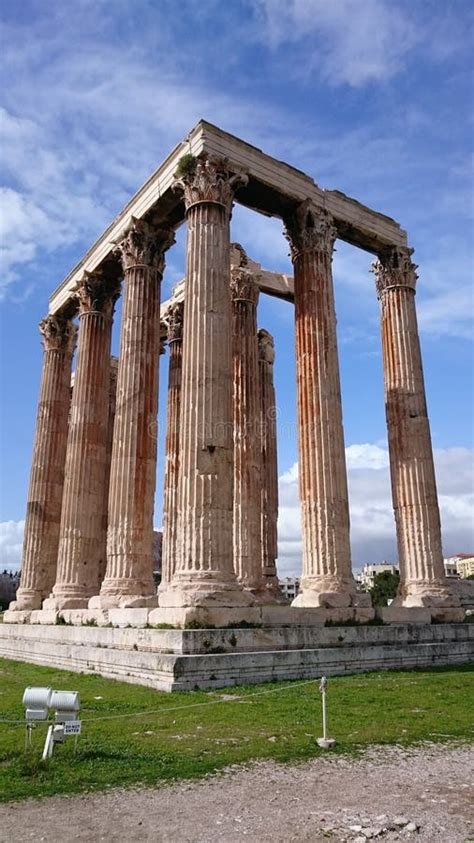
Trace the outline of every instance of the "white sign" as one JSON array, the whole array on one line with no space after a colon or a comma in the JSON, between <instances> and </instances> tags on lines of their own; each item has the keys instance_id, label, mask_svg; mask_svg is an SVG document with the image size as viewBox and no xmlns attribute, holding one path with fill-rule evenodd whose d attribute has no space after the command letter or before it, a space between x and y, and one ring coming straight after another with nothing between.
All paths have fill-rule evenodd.
<instances>
[{"instance_id":1,"label":"white sign","mask_svg":"<svg viewBox=\"0 0 474 843\"><path fill-rule=\"evenodd\" d=\"M82 721L66 721L64 724L64 735L80 735L81 733Z\"/></svg>"}]
</instances>

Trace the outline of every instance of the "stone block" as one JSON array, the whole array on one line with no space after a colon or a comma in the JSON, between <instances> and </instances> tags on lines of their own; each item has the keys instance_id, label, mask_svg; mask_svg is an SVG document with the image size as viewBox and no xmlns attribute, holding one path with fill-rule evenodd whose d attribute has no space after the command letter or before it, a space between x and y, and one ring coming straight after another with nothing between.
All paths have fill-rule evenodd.
<instances>
[{"instance_id":1,"label":"stone block","mask_svg":"<svg viewBox=\"0 0 474 843\"><path fill-rule=\"evenodd\" d=\"M317 607L300 608L289 605L266 605L261 607L261 621L264 626L283 625L288 625L323 626L327 618L327 610Z\"/></svg>"},{"instance_id":2,"label":"stone block","mask_svg":"<svg viewBox=\"0 0 474 843\"><path fill-rule=\"evenodd\" d=\"M464 608L454 608L444 607L434 608L430 608L430 611L432 620L439 623L457 623L463 621L466 613Z\"/></svg>"},{"instance_id":3,"label":"stone block","mask_svg":"<svg viewBox=\"0 0 474 843\"><path fill-rule=\"evenodd\" d=\"M32 611L30 610L6 610L3 616L3 623L8 624L25 624L30 622Z\"/></svg>"},{"instance_id":4,"label":"stone block","mask_svg":"<svg viewBox=\"0 0 474 843\"><path fill-rule=\"evenodd\" d=\"M32 611L30 619L30 624L47 625L52 625L57 624L59 615L60 613L56 611L50 610L41 609Z\"/></svg>"},{"instance_id":5,"label":"stone block","mask_svg":"<svg viewBox=\"0 0 474 843\"><path fill-rule=\"evenodd\" d=\"M188 607L182 608L161 607L150 611L148 621L150 625L157 625L165 623L182 629L190 624L195 624L201 627L230 627L234 624L247 623L256 625L261 624L261 607L226 608Z\"/></svg>"},{"instance_id":6,"label":"stone block","mask_svg":"<svg viewBox=\"0 0 474 843\"><path fill-rule=\"evenodd\" d=\"M363 624L369 622L375 618L375 609L371 607L361 607L355 606L353 610L354 612L354 620L359 623Z\"/></svg>"},{"instance_id":7,"label":"stone block","mask_svg":"<svg viewBox=\"0 0 474 843\"><path fill-rule=\"evenodd\" d=\"M63 610L60 614L66 624L77 626L95 626L107 626L109 622L108 614L105 612L97 610L83 609L72 609L68 610Z\"/></svg>"},{"instance_id":8,"label":"stone block","mask_svg":"<svg viewBox=\"0 0 474 843\"><path fill-rule=\"evenodd\" d=\"M340 592L318 592L309 588L300 592L292 603L292 606L296 608L311 608L334 609L343 609L351 606L352 595L348 592L338 591Z\"/></svg>"},{"instance_id":9,"label":"stone block","mask_svg":"<svg viewBox=\"0 0 474 843\"><path fill-rule=\"evenodd\" d=\"M431 613L430 609L419 607L412 607L390 606L388 607L376 607L376 614L384 623L397 624L431 624Z\"/></svg>"},{"instance_id":10,"label":"stone block","mask_svg":"<svg viewBox=\"0 0 474 843\"><path fill-rule=\"evenodd\" d=\"M149 616L152 611L146 608L116 608L108 611L109 622L115 627L137 627L142 628L146 626L149 621Z\"/></svg>"}]
</instances>

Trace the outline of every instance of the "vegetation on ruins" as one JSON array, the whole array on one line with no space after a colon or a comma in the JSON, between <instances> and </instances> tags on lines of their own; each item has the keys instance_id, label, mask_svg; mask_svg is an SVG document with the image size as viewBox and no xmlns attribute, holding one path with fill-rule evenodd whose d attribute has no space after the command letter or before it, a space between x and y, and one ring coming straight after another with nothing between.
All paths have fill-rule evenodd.
<instances>
[{"instance_id":1,"label":"vegetation on ruins","mask_svg":"<svg viewBox=\"0 0 474 843\"><path fill-rule=\"evenodd\" d=\"M140 784L152 786L180 779L198 778L233 764L266 758L281 762L307 760L322 753L314 741L321 733L321 708L318 681L274 683L263 686L241 686L216 690L168 694L149 688L17 662L0 660L2 691L0 698L0 719L23 719L22 694L28 684L80 691L83 729L75 756L73 740L58 747L49 763L40 761L46 726L40 725L34 730L32 751L24 752L24 726L0 723L0 793L3 800L63 793L83 792ZM469 703L474 691L474 670L465 665L447 668L362 674L330 678L328 696L330 732L338 740L333 752L356 754L373 744L406 746L422 742L469 741L472 737L472 714Z\"/></svg>"},{"instance_id":2,"label":"vegetation on ruins","mask_svg":"<svg viewBox=\"0 0 474 843\"><path fill-rule=\"evenodd\" d=\"M191 175L195 172L197 163L197 159L191 154L189 153L184 155L179 159L175 175L177 178L181 178L187 175Z\"/></svg>"},{"instance_id":3,"label":"vegetation on ruins","mask_svg":"<svg viewBox=\"0 0 474 843\"><path fill-rule=\"evenodd\" d=\"M370 592L373 606L388 606L388 599L393 599L396 595L401 576L397 573L392 573L389 571L385 571L375 575L374 580L374 584Z\"/></svg>"}]
</instances>

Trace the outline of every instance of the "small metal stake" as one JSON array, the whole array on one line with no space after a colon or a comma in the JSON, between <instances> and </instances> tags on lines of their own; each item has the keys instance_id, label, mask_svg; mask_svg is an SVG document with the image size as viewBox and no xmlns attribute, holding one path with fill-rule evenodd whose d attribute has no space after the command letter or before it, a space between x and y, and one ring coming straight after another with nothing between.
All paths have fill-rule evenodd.
<instances>
[{"instance_id":1,"label":"small metal stake","mask_svg":"<svg viewBox=\"0 0 474 843\"><path fill-rule=\"evenodd\" d=\"M320 681L319 691L320 691L322 699L322 709L323 731L323 737L317 739L317 744L322 748L326 749L332 747L335 743L335 739L327 737L327 724L326 701L327 679L324 675Z\"/></svg>"},{"instance_id":2,"label":"small metal stake","mask_svg":"<svg viewBox=\"0 0 474 843\"><path fill-rule=\"evenodd\" d=\"M25 752L27 752L32 746L32 735L33 725L31 722L27 722L26 724L25 743Z\"/></svg>"}]
</instances>

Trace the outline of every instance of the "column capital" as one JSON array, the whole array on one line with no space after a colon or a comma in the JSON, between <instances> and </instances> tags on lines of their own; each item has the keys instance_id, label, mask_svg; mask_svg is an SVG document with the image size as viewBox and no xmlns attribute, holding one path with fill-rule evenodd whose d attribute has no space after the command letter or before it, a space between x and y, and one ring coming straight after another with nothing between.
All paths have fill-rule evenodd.
<instances>
[{"instance_id":1,"label":"column capital","mask_svg":"<svg viewBox=\"0 0 474 843\"><path fill-rule=\"evenodd\" d=\"M125 272L138 265L155 269L162 276L165 263L165 252L175 243L175 231L170 227L154 225L144 220L132 217L129 224L118 240L114 241L114 253L120 258Z\"/></svg>"},{"instance_id":2,"label":"column capital","mask_svg":"<svg viewBox=\"0 0 474 843\"><path fill-rule=\"evenodd\" d=\"M84 271L82 277L76 286L74 292L75 297L79 304L79 317L92 312L99 313L106 318L111 318L113 313L115 303L120 293L120 282L114 279L109 279L103 275L102 271L99 269L92 272Z\"/></svg>"},{"instance_id":3,"label":"column capital","mask_svg":"<svg viewBox=\"0 0 474 843\"><path fill-rule=\"evenodd\" d=\"M175 175L176 179L174 189L183 191L186 211L198 203L210 203L223 205L230 214L235 191L238 187L247 183L249 177L243 173L235 173L230 170L228 164L228 159L203 154L198 157L184 156L180 161Z\"/></svg>"},{"instance_id":4,"label":"column capital","mask_svg":"<svg viewBox=\"0 0 474 843\"><path fill-rule=\"evenodd\" d=\"M418 276L416 272L417 266L411 259L414 249L410 248L390 247L379 254L377 258L372 264L371 270L375 275L377 295L379 299L385 293L390 289L399 287L415 290Z\"/></svg>"},{"instance_id":5,"label":"column capital","mask_svg":"<svg viewBox=\"0 0 474 843\"><path fill-rule=\"evenodd\" d=\"M73 324L71 320L60 316L50 315L41 320L39 324L39 330L42 336L42 343L45 351L58 350L62 350L72 354L75 349L77 338L77 327Z\"/></svg>"},{"instance_id":6,"label":"column capital","mask_svg":"<svg viewBox=\"0 0 474 843\"><path fill-rule=\"evenodd\" d=\"M245 301L256 307L259 296L259 288L254 279L256 277L244 267L233 267L231 270L231 278L230 282L231 298L233 303L240 301Z\"/></svg>"},{"instance_id":7,"label":"column capital","mask_svg":"<svg viewBox=\"0 0 474 843\"><path fill-rule=\"evenodd\" d=\"M273 367L275 358L274 339L272 335L265 329L259 329L258 334L258 341L259 359L260 361L269 365L269 367Z\"/></svg>"},{"instance_id":8,"label":"column capital","mask_svg":"<svg viewBox=\"0 0 474 843\"><path fill-rule=\"evenodd\" d=\"M167 330L167 339L169 343L182 340L184 316L184 302L176 302L171 305L166 314L164 320Z\"/></svg>"},{"instance_id":9,"label":"column capital","mask_svg":"<svg viewBox=\"0 0 474 843\"><path fill-rule=\"evenodd\" d=\"M300 254L311 252L322 252L331 257L337 233L333 218L325 209L321 209L312 204L311 200L307 199L298 206L291 216L285 220L285 235L290 245L291 258L294 262Z\"/></svg>"}]
</instances>

